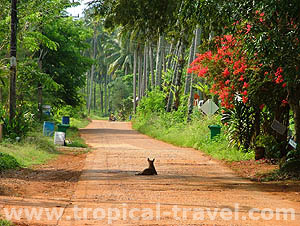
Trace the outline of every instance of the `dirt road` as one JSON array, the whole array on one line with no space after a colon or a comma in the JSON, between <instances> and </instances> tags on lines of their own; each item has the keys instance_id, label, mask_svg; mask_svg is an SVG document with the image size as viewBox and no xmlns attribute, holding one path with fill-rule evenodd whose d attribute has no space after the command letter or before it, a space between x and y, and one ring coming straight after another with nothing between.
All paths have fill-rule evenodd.
<instances>
[{"instance_id":1,"label":"dirt road","mask_svg":"<svg viewBox=\"0 0 300 226\"><path fill-rule=\"evenodd\" d=\"M263 192L252 182L240 178L227 168L220 165L200 152L192 149L180 148L155 140L132 130L129 123L98 121L94 121L85 129L81 130L81 134L94 149L92 153L88 155L84 170L71 203L65 210L64 214L57 224L62 225L193 225L299 225L300 219L300 204L282 199ZM157 176L135 176L136 173L147 166L147 157L156 158ZM286 215L282 212L283 207L290 210Z\"/></svg>"},{"instance_id":2,"label":"dirt road","mask_svg":"<svg viewBox=\"0 0 300 226\"><path fill-rule=\"evenodd\" d=\"M130 123L99 121L93 121L89 126L81 130L81 134L87 142L93 149L87 156L84 168L71 199L68 190L61 190L59 186L56 191L51 191L51 197L46 196L0 197L1 215L13 212L5 212L5 208L21 211L21 219L17 222L25 222L17 225L58 225L62 226L105 225L259 225L296 225L300 225L300 202L284 200L284 196L273 195L262 190L259 184L240 178L228 168L209 158L199 151L193 149L176 147L150 138L131 129ZM135 174L147 167L147 157L156 159L155 164L158 176L136 176ZM62 170L53 173L60 175L77 173L78 169L76 164L71 168L67 166ZM30 184L31 188L36 183L42 188L39 181L32 180ZM64 182L56 179L54 186ZM44 179L45 186L49 185L48 180ZM65 191L66 195L60 192Z\"/></svg>"}]
</instances>

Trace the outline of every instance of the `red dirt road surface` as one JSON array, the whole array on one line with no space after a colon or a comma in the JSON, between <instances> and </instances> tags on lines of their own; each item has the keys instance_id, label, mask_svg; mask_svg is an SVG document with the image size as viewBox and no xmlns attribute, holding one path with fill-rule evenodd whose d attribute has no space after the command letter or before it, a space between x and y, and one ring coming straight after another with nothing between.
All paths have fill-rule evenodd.
<instances>
[{"instance_id":1,"label":"red dirt road surface","mask_svg":"<svg viewBox=\"0 0 300 226\"><path fill-rule=\"evenodd\" d=\"M93 149L87 156L84 168L71 200L32 203L30 207L46 207L40 221L34 220L32 225L59 225L63 226L104 225L256 225L296 225L300 225L300 202L286 200L277 195L273 195L263 191L257 184L241 178L228 168L211 159L199 151L188 148L181 148L150 138L131 129L130 123L99 121L93 121L89 126L81 130L81 135ZM154 176L136 176L135 174L148 166L147 158L156 158L155 165L158 175ZM45 212L55 209L59 212L57 219L48 219Z\"/></svg>"}]
</instances>

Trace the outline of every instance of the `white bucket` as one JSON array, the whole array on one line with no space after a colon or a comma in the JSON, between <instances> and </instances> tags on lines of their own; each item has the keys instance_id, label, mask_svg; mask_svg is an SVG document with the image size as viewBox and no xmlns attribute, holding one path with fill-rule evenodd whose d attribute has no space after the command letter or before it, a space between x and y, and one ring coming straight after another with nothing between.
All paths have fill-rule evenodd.
<instances>
[{"instance_id":1,"label":"white bucket","mask_svg":"<svg viewBox=\"0 0 300 226\"><path fill-rule=\"evenodd\" d=\"M54 144L57 145L61 145L63 146L65 142L65 133L63 132L55 132L54 139Z\"/></svg>"}]
</instances>

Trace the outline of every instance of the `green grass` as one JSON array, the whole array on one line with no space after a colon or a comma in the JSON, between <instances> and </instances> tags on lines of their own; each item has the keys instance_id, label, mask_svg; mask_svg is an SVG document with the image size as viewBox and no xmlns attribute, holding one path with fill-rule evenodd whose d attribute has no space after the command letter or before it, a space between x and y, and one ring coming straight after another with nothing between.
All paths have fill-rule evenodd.
<instances>
[{"instance_id":1,"label":"green grass","mask_svg":"<svg viewBox=\"0 0 300 226\"><path fill-rule=\"evenodd\" d=\"M69 128L68 127L67 132L66 139L72 142L69 144L67 144L67 146L72 147L79 147L86 148L88 147L83 139L83 138L80 137L79 130L77 127L73 127L73 126Z\"/></svg>"},{"instance_id":2,"label":"green grass","mask_svg":"<svg viewBox=\"0 0 300 226\"><path fill-rule=\"evenodd\" d=\"M12 226L13 225L10 221L2 219L0 219L0 226Z\"/></svg>"},{"instance_id":3,"label":"green grass","mask_svg":"<svg viewBox=\"0 0 300 226\"><path fill-rule=\"evenodd\" d=\"M99 111L91 111L88 117L93 120L108 120L109 118L108 116L104 116L106 115Z\"/></svg>"},{"instance_id":4,"label":"green grass","mask_svg":"<svg viewBox=\"0 0 300 226\"><path fill-rule=\"evenodd\" d=\"M44 163L53 158L57 156L59 153L55 148L53 142L53 138L46 137L42 136L40 132L36 132L29 134L29 136L22 141L17 143L4 142L0 144L0 152L8 155L15 159L19 165L19 166L24 167L28 167L32 165ZM14 168L13 166L9 168ZM0 159L4 160L3 158Z\"/></svg>"},{"instance_id":5,"label":"green grass","mask_svg":"<svg viewBox=\"0 0 300 226\"><path fill-rule=\"evenodd\" d=\"M2 170L15 168L22 167L29 167L33 165L41 164L45 163L50 160L57 157L60 153L56 148L54 144L53 137L47 137L42 135L42 124L39 124L33 132L29 133L27 137L22 139L21 142L14 142L10 140L4 140L0 145L0 171ZM76 147L81 147L86 148L87 146L82 138L80 137L78 128L81 128L87 126L89 122L88 119L73 119L72 117L71 122L72 127L67 130L67 139L73 142L67 146Z\"/></svg>"},{"instance_id":6,"label":"green grass","mask_svg":"<svg viewBox=\"0 0 300 226\"><path fill-rule=\"evenodd\" d=\"M202 151L217 159L231 161L240 161L245 160L254 159L254 153L252 152L246 153L228 145L228 142L223 132L217 139L211 140L210 137L210 131L207 125L220 124L220 116L208 117L204 117L195 119L189 124L185 123L181 123L175 122L170 124L171 119L165 118L169 116L152 116L150 117L145 117L135 118L133 121L133 128L143 133L160 140L173 144L177 146L186 147L191 147Z\"/></svg>"},{"instance_id":7,"label":"green grass","mask_svg":"<svg viewBox=\"0 0 300 226\"><path fill-rule=\"evenodd\" d=\"M70 121L71 126L73 127L80 128L84 128L90 123L88 119L86 118L83 119L71 118Z\"/></svg>"}]
</instances>

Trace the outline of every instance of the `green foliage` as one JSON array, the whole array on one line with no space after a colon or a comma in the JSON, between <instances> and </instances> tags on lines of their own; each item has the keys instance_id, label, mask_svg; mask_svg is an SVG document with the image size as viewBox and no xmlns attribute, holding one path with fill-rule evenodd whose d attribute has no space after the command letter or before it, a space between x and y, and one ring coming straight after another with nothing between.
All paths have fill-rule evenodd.
<instances>
[{"instance_id":1,"label":"green foliage","mask_svg":"<svg viewBox=\"0 0 300 226\"><path fill-rule=\"evenodd\" d=\"M291 161L295 160L300 159L300 146L298 145L297 144L297 148L292 150L288 152L287 157L287 161Z\"/></svg>"},{"instance_id":2,"label":"green foliage","mask_svg":"<svg viewBox=\"0 0 300 226\"><path fill-rule=\"evenodd\" d=\"M300 160L298 159L293 160L287 161L285 164L284 163L280 170L281 172L294 173L299 176L300 176Z\"/></svg>"},{"instance_id":3,"label":"green foliage","mask_svg":"<svg viewBox=\"0 0 300 226\"><path fill-rule=\"evenodd\" d=\"M90 67L92 63L91 59L87 56L83 56L83 51L90 46L86 42L92 33L83 20L74 20L66 15L65 9L74 4L64 0L37 0L35 1L18 1L18 37L17 59L18 63L17 72L16 90L17 108L16 117L10 124L7 109L0 108L0 119L4 124L4 135L13 139L16 137L25 137L28 132L32 129L32 124L37 118L38 113L37 93L42 89L42 100L43 104L50 104L56 111L59 107L67 105L78 106L83 102L83 98L79 93L80 89L85 83L85 73ZM0 18L0 79L1 97L0 104L7 106L7 102L9 90L9 64L10 16L10 4L2 2L0 4L1 11Z\"/></svg>"},{"instance_id":4,"label":"green foliage","mask_svg":"<svg viewBox=\"0 0 300 226\"><path fill-rule=\"evenodd\" d=\"M160 112L164 111L165 107L165 103L166 95L164 92L158 90L154 90L147 93L147 98L143 98L140 102L137 109L137 114L140 115L144 115L149 113L153 113Z\"/></svg>"},{"instance_id":5,"label":"green foliage","mask_svg":"<svg viewBox=\"0 0 300 226\"><path fill-rule=\"evenodd\" d=\"M236 100L234 109L228 109L223 115L222 122L228 124L228 135L230 143L230 144L235 145L240 148L244 148L247 152L252 145L253 147L253 140L255 133L254 135L255 116L254 118L255 113L252 107L250 107L246 105L241 101Z\"/></svg>"},{"instance_id":6,"label":"green foliage","mask_svg":"<svg viewBox=\"0 0 300 226\"><path fill-rule=\"evenodd\" d=\"M281 156L280 149L280 145L272 135L259 135L256 140L256 145L265 148L265 157L268 159L279 159Z\"/></svg>"},{"instance_id":7,"label":"green foliage","mask_svg":"<svg viewBox=\"0 0 300 226\"><path fill-rule=\"evenodd\" d=\"M54 114L54 116L53 117L55 121L60 122L61 122L63 116L68 116L71 118L79 119L84 118L86 116L83 109L84 108L83 106L79 106L73 107L69 105L64 105L66 106L54 107L52 111Z\"/></svg>"},{"instance_id":8,"label":"green foliage","mask_svg":"<svg viewBox=\"0 0 300 226\"><path fill-rule=\"evenodd\" d=\"M290 180L300 180L300 160L298 159L293 159L295 160L286 161L279 170L277 170L269 174L265 175L264 176L262 180L263 181L271 181Z\"/></svg>"},{"instance_id":9,"label":"green foliage","mask_svg":"<svg viewBox=\"0 0 300 226\"><path fill-rule=\"evenodd\" d=\"M16 110L16 115L14 120L11 124L9 121L9 114L8 109L1 105L0 106L0 122L3 123L3 131L4 137L14 139L17 137L22 137L26 136L28 132L32 129L32 127L34 120L33 115L28 107L24 106L18 106Z\"/></svg>"},{"instance_id":10,"label":"green foliage","mask_svg":"<svg viewBox=\"0 0 300 226\"><path fill-rule=\"evenodd\" d=\"M0 153L0 172L4 170L17 168L18 167L20 166L18 162L17 162L15 158L8 154L4 153Z\"/></svg>"},{"instance_id":11,"label":"green foliage","mask_svg":"<svg viewBox=\"0 0 300 226\"><path fill-rule=\"evenodd\" d=\"M80 137L78 128L73 126L69 128L68 127L67 134L67 140L71 142L66 146L73 147L79 147L86 148L88 147L83 139L83 138Z\"/></svg>"},{"instance_id":12,"label":"green foliage","mask_svg":"<svg viewBox=\"0 0 300 226\"><path fill-rule=\"evenodd\" d=\"M116 115L118 120L125 120L129 118L129 115L133 114L132 113L132 106L133 108L132 99L133 99L132 94L133 86L132 82L133 76L132 74L125 75L120 71L118 71L119 76L112 81L110 85L112 90L112 95L110 96L112 105L112 109L111 109Z\"/></svg>"},{"instance_id":13,"label":"green foliage","mask_svg":"<svg viewBox=\"0 0 300 226\"><path fill-rule=\"evenodd\" d=\"M42 85L43 89L43 96L44 100L47 100L51 104L53 100L53 96L50 95L48 91L50 90L53 92L57 91L62 87L53 80L51 75L43 72L39 68L37 60L35 59L26 58L18 64L17 88L17 95L24 101L36 102L36 95L32 94L37 94L37 90L38 86ZM37 109L37 102L36 107Z\"/></svg>"},{"instance_id":14,"label":"green foliage","mask_svg":"<svg viewBox=\"0 0 300 226\"><path fill-rule=\"evenodd\" d=\"M0 219L0 226L13 226L13 225L10 221L2 219Z\"/></svg>"},{"instance_id":15,"label":"green foliage","mask_svg":"<svg viewBox=\"0 0 300 226\"><path fill-rule=\"evenodd\" d=\"M141 112L133 119L133 127L139 131L153 137L178 146L195 148L205 152L215 158L230 161L237 161L253 159L255 154L251 151L245 153L234 147L229 146L226 135L227 131L223 131L219 139L213 140L210 139L210 132L207 125L220 124L220 116L216 116L210 117L204 116L197 111L194 112L192 116L192 121L188 124L181 120L174 119L174 113L168 113L164 112L160 112L143 114Z\"/></svg>"},{"instance_id":16,"label":"green foliage","mask_svg":"<svg viewBox=\"0 0 300 226\"><path fill-rule=\"evenodd\" d=\"M85 42L91 35L91 30L85 27L82 21L73 21L72 18L59 18L47 26L44 31L50 39L59 44L57 50L48 49L46 45L42 48L46 48L48 52L43 60L43 69L46 73L50 74L52 78L59 86L58 90L50 89L46 91L52 96L55 105L67 105L76 106L81 104L83 100L79 94L79 89L84 86L86 77L85 72L90 68L92 61L90 58L82 55L81 51L85 50L89 45Z\"/></svg>"},{"instance_id":17,"label":"green foliage","mask_svg":"<svg viewBox=\"0 0 300 226\"><path fill-rule=\"evenodd\" d=\"M12 142L8 140L4 140L0 145L0 152L7 154L13 157L18 163L20 167L27 167L36 164L41 164L57 156L58 152L57 152L53 143L53 138L41 136L41 131L37 132L33 132L29 133L27 138L23 139L19 142Z\"/></svg>"},{"instance_id":18,"label":"green foliage","mask_svg":"<svg viewBox=\"0 0 300 226\"><path fill-rule=\"evenodd\" d=\"M175 12L179 9L180 5L180 1L174 0L163 0L141 1L138 0L122 1L106 0L108 1L94 1L93 5L96 9L97 14L105 18L105 27L112 29L118 26L126 27L128 30L137 26L141 29L141 32L146 34L150 37L155 35L158 30L163 31L167 29L170 24L176 24L176 16Z\"/></svg>"}]
</instances>

